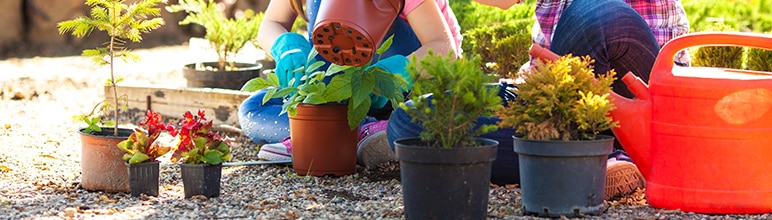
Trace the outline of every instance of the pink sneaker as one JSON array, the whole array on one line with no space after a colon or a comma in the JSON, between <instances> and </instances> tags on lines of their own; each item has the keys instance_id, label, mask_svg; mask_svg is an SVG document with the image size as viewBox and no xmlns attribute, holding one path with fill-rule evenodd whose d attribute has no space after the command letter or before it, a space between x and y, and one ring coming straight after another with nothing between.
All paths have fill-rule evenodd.
<instances>
[{"instance_id":1,"label":"pink sneaker","mask_svg":"<svg viewBox=\"0 0 772 220\"><path fill-rule=\"evenodd\" d=\"M291 160L291 154L292 150L290 137L288 136L278 143L266 144L262 145L259 150L258 154L258 158L262 160L276 161L281 160Z\"/></svg>"},{"instance_id":2,"label":"pink sneaker","mask_svg":"<svg viewBox=\"0 0 772 220\"><path fill-rule=\"evenodd\" d=\"M389 144L386 133L386 129L388 124L388 120L381 120L361 125L359 131L357 157L358 161L366 167L370 167L380 163L391 161L396 161L396 157Z\"/></svg>"}]
</instances>

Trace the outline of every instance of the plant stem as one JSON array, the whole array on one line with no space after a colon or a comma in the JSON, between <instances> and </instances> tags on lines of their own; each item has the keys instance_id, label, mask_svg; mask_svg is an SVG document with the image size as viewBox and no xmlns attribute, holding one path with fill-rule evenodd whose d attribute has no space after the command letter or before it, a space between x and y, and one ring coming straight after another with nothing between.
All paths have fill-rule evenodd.
<instances>
[{"instance_id":1,"label":"plant stem","mask_svg":"<svg viewBox=\"0 0 772 220\"><path fill-rule=\"evenodd\" d=\"M117 33L117 29L118 25L113 24L115 25L111 25L113 34L110 34L109 52L110 62L109 60L110 70L110 85L113 91L114 103L115 106L113 106L115 120L113 132L113 136L118 136L118 98L115 78L114 73L114 58L115 54L114 47L116 37L114 33ZM117 3L113 2L113 11L116 11L116 13L110 13L114 16L113 21L118 20L117 15L118 17L117 8Z\"/></svg>"}]
</instances>

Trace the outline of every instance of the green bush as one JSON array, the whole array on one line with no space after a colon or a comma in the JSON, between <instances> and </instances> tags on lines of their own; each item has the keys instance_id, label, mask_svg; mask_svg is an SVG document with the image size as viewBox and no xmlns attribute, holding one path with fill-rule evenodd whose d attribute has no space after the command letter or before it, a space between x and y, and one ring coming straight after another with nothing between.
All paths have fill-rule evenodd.
<instances>
[{"instance_id":1,"label":"green bush","mask_svg":"<svg viewBox=\"0 0 772 220\"><path fill-rule=\"evenodd\" d=\"M731 68L738 69L742 69L744 48L743 47L725 46L704 46L691 49L692 56L692 66L713 67ZM717 23L707 27L705 31L723 31L727 32L736 31L728 25L721 23Z\"/></svg>"},{"instance_id":2,"label":"green bush","mask_svg":"<svg viewBox=\"0 0 772 220\"><path fill-rule=\"evenodd\" d=\"M772 50L761 49L755 48L748 48L746 52L746 68L750 70L763 71L772 72Z\"/></svg>"},{"instance_id":3,"label":"green bush","mask_svg":"<svg viewBox=\"0 0 772 220\"><path fill-rule=\"evenodd\" d=\"M500 24L487 26L480 26L467 31L463 34L466 40L462 47L464 51L464 56L479 56L481 61L480 65L489 73L494 73L501 77L506 77L508 74L517 72L522 64L529 60L529 55L528 51L532 43L530 31L534 19L520 19ZM487 65L494 63L496 65Z\"/></svg>"},{"instance_id":4,"label":"green bush","mask_svg":"<svg viewBox=\"0 0 772 220\"><path fill-rule=\"evenodd\" d=\"M772 30L772 7L772 0L755 0L733 1L711 0L683 0L683 4L689 20L692 31L701 31L706 29L715 23L723 23L731 27L736 30L761 33L767 31Z\"/></svg>"}]
</instances>

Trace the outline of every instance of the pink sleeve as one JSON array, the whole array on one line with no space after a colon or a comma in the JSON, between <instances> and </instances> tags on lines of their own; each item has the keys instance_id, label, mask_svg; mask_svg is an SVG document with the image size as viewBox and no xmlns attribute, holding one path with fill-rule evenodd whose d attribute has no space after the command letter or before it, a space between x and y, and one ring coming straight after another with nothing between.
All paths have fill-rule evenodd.
<instances>
[{"instance_id":1,"label":"pink sleeve","mask_svg":"<svg viewBox=\"0 0 772 220\"><path fill-rule=\"evenodd\" d=\"M401 14L401 15L404 19L408 13L409 14L413 10L419 6L424 0L405 0L405 5Z\"/></svg>"}]
</instances>

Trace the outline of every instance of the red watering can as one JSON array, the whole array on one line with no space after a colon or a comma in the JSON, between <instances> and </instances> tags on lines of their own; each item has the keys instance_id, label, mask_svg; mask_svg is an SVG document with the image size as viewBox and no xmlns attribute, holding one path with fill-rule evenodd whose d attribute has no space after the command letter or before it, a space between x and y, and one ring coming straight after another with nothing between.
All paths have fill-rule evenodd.
<instances>
[{"instance_id":1,"label":"red watering can","mask_svg":"<svg viewBox=\"0 0 772 220\"><path fill-rule=\"evenodd\" d=\"M663 46L653 66L648 86L633 74L627 73L622 79L634 96L633 100L611 93L612 100L617 107L611 114L613 119L621 123L613 132L647 180L646 199L653 208L678 209L687 212L722 214L747 214L772 212L772 73L755 71L706 67L684 67L674 66L674 57L678 51L697 46L743 46L772 50L772 36L749 33L710 32L689 34L674 39ZM540 58L539 48L534 48L532 54Z\"/></svg>"}]
</instances>

